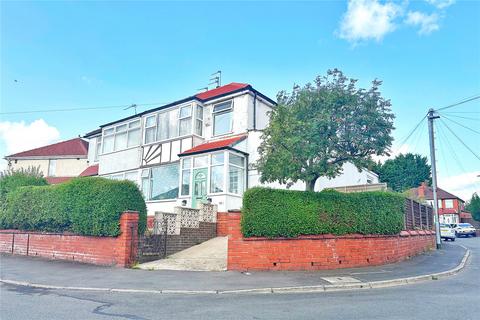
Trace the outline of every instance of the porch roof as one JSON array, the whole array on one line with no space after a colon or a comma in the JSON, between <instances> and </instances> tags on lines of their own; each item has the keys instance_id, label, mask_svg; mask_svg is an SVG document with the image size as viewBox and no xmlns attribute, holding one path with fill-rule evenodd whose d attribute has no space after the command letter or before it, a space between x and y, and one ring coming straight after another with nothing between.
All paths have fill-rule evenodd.
<instances>
[{"instance_id":1,"label":"porch roof","mask_svg":"<svg viewBox=\"0 0 480 320\"><path fill-rule=\"evenodd\" d=\"M225 139L212 141L201 144L183 152L178 155L180 157L197 154L199 154L211 151L226 149L232 149L237 144L245 139L248 135L240 135ZM233 149L239 152L246 153L239 150Z\"/></svg>"}]
</instances>

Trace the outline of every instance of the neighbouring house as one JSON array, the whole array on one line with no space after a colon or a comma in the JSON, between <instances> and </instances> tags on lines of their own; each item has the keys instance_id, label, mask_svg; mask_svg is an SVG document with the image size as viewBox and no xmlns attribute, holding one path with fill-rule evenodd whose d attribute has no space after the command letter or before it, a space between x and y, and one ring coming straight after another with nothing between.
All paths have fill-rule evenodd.
<instances>
[{"instance_id":1,"label":"neighbouring house","mask_svg":"<svg viewBox=\"0 0 480 320\"><path fill-rule=\"evenodd\" d=\"M259 157L257 150L260 144L262 131L269 123L269 112L277 103L248 84L240 83L232 83L194 95L172 103L102 125L98 129L83 136L91 142L88 157L91 174L114 179L126 179L136 182L144 193L149 215L153 215L155 211L174 212L174 207L181 205L196 208L201 202L210 201L218 206L219 211L241 208L243 191L247 188L260 185L282 188L287 186L278 184L262 184L254 164ZM343 174L335 179L318 179L316 190L328 187L363 184L378 183L378 176L367 170L359 170L352 164L346 163ZM305 183L295 183L290 189L305 190Z\"/></svg>"},{"instance_id":2,"label":"neighbouring house","mask_svg":"<svg viewBox=\"0 0 480 320\"><path fill-rule=\"evenodd\" d=\"M79 138L72 139L33 149L6 156L4 158L8 163L8 167L15 170L20 169L26 169L29 167L38 167L50 184L57 184L68 180L81 174L88 166L88 154L89 144L86 140Z\"/></svg>"},{"instance_id":3,"label":"neighbouring house","mask_svg":"<svg viewBox=\"0 0 480 320\"><path fill-rule=\"evenodd\" d=\"M469 213L465 211L465 201L458 197L440 188L437 188L437 193L439 220L440 223L461 223L461 218L472 217ZM434 205L433 194L433 188L429 186L424 182L418 187L410 190L414 196L418 198L423 200L433 206Z\"/></svg>"}]
</instances>

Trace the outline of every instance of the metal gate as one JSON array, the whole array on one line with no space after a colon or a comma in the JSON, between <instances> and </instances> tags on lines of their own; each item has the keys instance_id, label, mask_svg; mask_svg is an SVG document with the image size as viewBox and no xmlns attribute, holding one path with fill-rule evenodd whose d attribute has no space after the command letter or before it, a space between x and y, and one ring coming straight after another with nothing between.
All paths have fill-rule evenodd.
<instances>
[{"instance_id":1,"label":"metal gate","mask_svg":"<svg viewBox=\"0 0 480 320\"><path fill-rule=\"evenodd\" d=\"M162 259L166 257L167 253L169 222L173 214L168 214L164 213L162 219L155 219L154 224L153 232L144 234L139 237L138 250L138 262L142 263L155 260Z\"/></svg>"}]
</instances>

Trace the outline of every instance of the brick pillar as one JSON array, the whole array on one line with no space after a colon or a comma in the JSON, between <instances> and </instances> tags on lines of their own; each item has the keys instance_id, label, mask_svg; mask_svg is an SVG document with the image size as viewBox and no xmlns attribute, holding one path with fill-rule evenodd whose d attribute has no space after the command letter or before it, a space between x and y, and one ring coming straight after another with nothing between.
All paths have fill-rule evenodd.
<instances>
[{"instance_id":1,"label":"brick pillar","mask_svg":"<svg viewBox=\"0 0 480 320\"><path fill-rule=\"evenodd\" d=\"M115 247L117 251L116 260L117 265L122 267L126 267L130 266L135 263L137 255L138 245L138 225L139 217L138 212L134 211L126 211L121 214L120 220L120 234L117 238Z\"/></svg>"}]
</instances>

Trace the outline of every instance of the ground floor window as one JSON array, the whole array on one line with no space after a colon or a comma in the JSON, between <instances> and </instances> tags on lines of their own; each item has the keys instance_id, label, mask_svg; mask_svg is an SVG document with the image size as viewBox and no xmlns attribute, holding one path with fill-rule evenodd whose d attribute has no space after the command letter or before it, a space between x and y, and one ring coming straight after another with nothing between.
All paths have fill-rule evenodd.
<instances>
[{"instance_id":1,"label":"ground floor window","mask_svg":"<svg viewBox=\"0 0 480 320\"><path fill-rule=\"evenodd\" d=\"M195 176L192 176L192 171L197 172L203 168L208 176L208 192L211 194L226 192L236 194L242 194L245 188L245 167L246 161L244 156L240 154L228 151L223 151L214 153L199 155L182 159L181 195L186 196L190 195L190 190L192 190L191 183L195 184Z\"/></svg>"},{"instance_id":2,"label":"ground floor window","mask_svg":"<svg viewBox=\"0 0 480 320\"><path fill-rule=\"evenodd\" d=\"M179 163L165 165L142 170L142 190L146 200L162 200L177 199L179 192Z\"/></svg>"}]
</instances>

